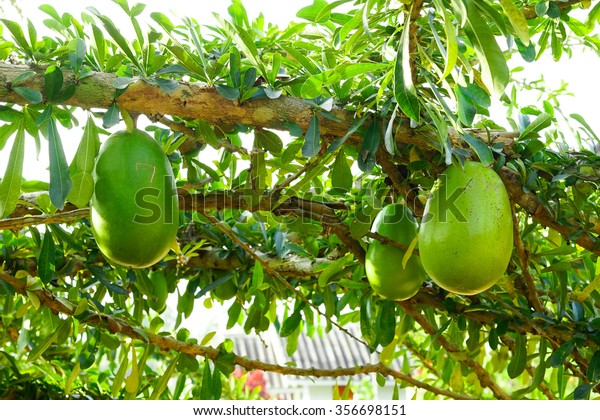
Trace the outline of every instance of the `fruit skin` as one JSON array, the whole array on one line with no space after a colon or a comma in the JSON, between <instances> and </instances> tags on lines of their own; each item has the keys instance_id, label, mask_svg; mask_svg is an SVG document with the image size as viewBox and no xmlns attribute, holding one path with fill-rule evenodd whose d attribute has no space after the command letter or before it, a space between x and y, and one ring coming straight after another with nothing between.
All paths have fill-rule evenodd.
<instances>
[{"instance_id":1,"label":"fruit skin","mask_svg":"<svg viewBox=\"0 0 600 420\"><path fill-rule=\"evenodd\" d=\"M120 131L110 136L101 147L94 170L95 190L90 202L91 223L94 236L100 249L106 257L119 264L135 268L141 268L150 266L161 260L168 252L175 241L178 224L178 201L172 169L167 158L159 144L151 136L135 128L133 132Z\"/></svg>"},{"instance_id":2,"label":"fruit skin","mask_svg":"<svg viewBox=\"0 0 600 420\"><path fill-rule=\"evenodd\" d=\"M376 240L369 244L365 262L365 269L369 283L375 292L382 297L391 300L407 300L417 293L425 279L425 273L421 265L419 256L413 255L408 259L405 269L401 266L405 251L393 245L385 245ZM410 211L401 204L392 204L383 208L373 223L372 230L401 244L409 246L416 236L416 224Z\"/></svg>"},{"instance_id":3,"label":"fruit skin","mask_svg":"<svg viewBox=\"0 0 600 420\"><path fill-rule=\"evenodd\" d=\"M446 169L437 181L426 204L419 235L419 249L423 268L436 284L453 293L471 295L479 293L494 285L501 278L507 267L512 253L513 243L513 225L510 201L505 187L497 173L478 162L467 161L463 170L459 165L453 165Z\"/></svg>"},{"instance_id":4,"label":"fruit skin","mask_svg":"<svg viewBox=\"0 0 600 420\"><path fill-rule=\"evenodd\" d=\"M214 289L213 288L212 294L216 297L222 300L228 300L232 298L236 295L237 291L237 287L233 279L231 279L221 284Z\"/></svg>"}]
</instances>

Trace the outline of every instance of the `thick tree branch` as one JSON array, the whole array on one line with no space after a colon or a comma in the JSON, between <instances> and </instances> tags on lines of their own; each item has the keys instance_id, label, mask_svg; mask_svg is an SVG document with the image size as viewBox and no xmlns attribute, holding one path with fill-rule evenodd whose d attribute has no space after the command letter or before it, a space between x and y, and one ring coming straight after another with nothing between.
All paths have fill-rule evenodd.
<instances>
[{"instance_id":1,"label":"thick tree branch","mask_svg":"<svg viewBox=\"0 0 600 420\"><path fill-rule=\"evenodd\" d=\"M288 375L293 375L311 377L330 377L351 376L363 374L376 373L402 381L411 385L448 398L463 400L474 399L469 396L438 388L416 379L411 376L395 370L381 363L345 368L328 369L302 368L279 365L251 359L234 354L233 362L238 365L248 370L260 369L265 371ZM218 359L221 354L219 350L213 347L184 342L170 337L149 332L144 330L142 335L139 331L124 320L108 315L88 311L77 318L84 324L93 325L115 334L121 334L156 346L165 351L173 351L193 357L202 357L212 360ZM49 291L45 289L29 290L29 293L34 293L41 303L57 314L73 315L74 308L78 307L73 303L69 306L65 304L66 299L58 299ZM19 294L27 296L27 283L0 270L0 279L12 286Z\"/></svg>"},{"instance_id":2,"label":"thick tree branch","mask_svg":"<svg viewBox=\"0 0 600 420\"><path fill-rule=\"evenodd\" d=\"M159 119L166 115L175 115L183 118L202 119L219 126L239 123L257 127L283 130L287 130L286 123L293 122L306 129L313 114L313 108L302 100L285 96L274 100L255 100L242 103L227 100L217 93L214 88L203 85L182 82L174 93L168 94L157 86L140 81L130 85L124 94L119 96L118 103L132 113L139 113L147 115L153 119ZM86 109L95 108L108 108L114 101L115 88L112 86L116 76L112 74L97 73L77 82L76 94L65 103ZM560 224L539 204L539 200L532 193L524 193L519 182L505 171L503 178L512 199L544 225L552 228L567 236L577 230ZM26 100L11 89L11 82L23 72L34 70L37 74L27 80L23 86L43 91L44 69L21 65L0 63L0 101L26 105ZM333 109L332 113L338 117L340 121L327 118L320 119L320 129L323 136L340 137L344 136L355 121L354 114L347 110ZM397 142L416 145L430 150L433 146L428 137L402 124L395 130ZM339 225L334 230L359 259L364 258L364 251L347 233L343 226ZM595 240L584 233L575 241L579 245L600 255L600 250L595 249ZM361 134L355 133L349 137L348 142L356 144L362 142ZM74 81L73 73L65 71L66 80ZM499 138L504 141L506 136L513 133L503 133ZM462 143L455 134L454 142Z\"/></svg>"}]
</instances>

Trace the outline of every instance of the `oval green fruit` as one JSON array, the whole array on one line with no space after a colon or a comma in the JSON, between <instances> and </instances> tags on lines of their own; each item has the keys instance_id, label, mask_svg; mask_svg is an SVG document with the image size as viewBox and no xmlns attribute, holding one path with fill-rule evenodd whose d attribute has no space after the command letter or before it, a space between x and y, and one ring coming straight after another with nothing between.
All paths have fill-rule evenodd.
<instances>
[{"instance_id":1,"label":"oval green fruit","mask_svg":"<svg viewBox=\"0 0 600 420\"><path fill-rule=\"evenodd\" d=\"M213 288L212 294L216 297L222 300L228 300L234 297L237 293L237 286L232 279L221 284L214 289Z\"/></svg>"},{"instance_id":2,"label":"oval green fruit","mask_svg":"<svg viewBox=\"0 0 600 420\"><path fill-rule=\"evenodd\" d=\"M502 181L496 172L478 162L468 161L463 169L458 165L453 165L446 169L437 181L426 204L419 234L419 246L421 261L424 269L436 284L453 293L468 295L480 293L493 285L501 278L507 267L511 256L513 244L513 226L511 209L508 195Z\"/></svg>"},{"instance_id":3,"label":"oval green fruit","mask_svg":"<svg viewBox=\"0 0 600 420\"><path fill-rule=\"evenodd\" d=\"M406 251L392 245L386 245L376 240L369 244L365 262L365 269L368 281L375 292L382 297L391 300L407 300L417 293L425 279L425 273L421 265L419 257L415 255L411 255L403 269L402 262ZM373 223L372 230L388 238L408 247L413 241L416 235L416 224L410 211L401 204L392 204L383 208Z\"/></svg>"},{"instance_id":4,"label":"oval green fruit","mask_svg":"<svg viewBox=\"0 0 600 420\"><path fill-rule=\"evenodd\" d=\"M159 144L145 132L136 129L132 132L120 131L110 136L103 144L97 159L94 171L95 188L90 203L91 222L93 234L100 249L110 260L125 266L139 268L151 266L163 258L175 242L178 225L178 201L173 174L169 161Z\"/></svg>"}]
</instances>

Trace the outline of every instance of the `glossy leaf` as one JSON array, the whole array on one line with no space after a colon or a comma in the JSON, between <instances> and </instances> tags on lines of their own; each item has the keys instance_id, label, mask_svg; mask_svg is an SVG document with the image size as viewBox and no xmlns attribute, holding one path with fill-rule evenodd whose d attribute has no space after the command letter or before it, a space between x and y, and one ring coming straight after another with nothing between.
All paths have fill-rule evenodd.
<instances>
[{"instance_id":1,"label":"glossy leaf","mask_svg":"<svg viewBox=\"0 0 600 420\"><path fill-rule=\"evenodd\" d=\"M50 232L46 232L43 239L42 245L38 259L38 275L44 284L48 284L52 280L56 278L55 255L55 245L54 240Z\"/></svg>"},{"instance_id":2,"label":"glossy leaf","mask_svg":"<svg viewBox=\"0 0 600 420\"><path fill-rule=\"evenodd\" d=\"M72 187L72 182L69 175L69 168L65 156L60 136L56 127L55 121L52 117L48 122L49 157L50 167L50 183L49 194L53 205L59 209L62 209L69 193Z\"/></svg>"},{"instance_id":3,"label":"glossy leaf","mask_svg":"<svg viewBox=\"0 0 600 420\"><path fill-rule=\"evenodd\" d=\"M320 136L320 129L318 115L314 113L309 123L307 130L305 134L305 139L304 143L302 147L302 155L305 157L311 157L315 155L319 152L321 139Z\"/></svg>"},{"instance_id":4,"label":"glossy leaf","mask_svg":"<svg viewBox=\"0 0 600 420\"><path fill-rule=\"evenodd\" d=\"M494 158L492 153L489 147L484 143L480 140L467 134L463 134L461 137L477 154L481 163L486 166L491 166L494 162Z\"/></svg>"},{"instance_id":5,"label":"glossy leaf","mask_svg":"<svg viewBox=\"0 0 600 420\"><path fill-rule=\"evenodd\" d=\"M516 334L515 345L513 353L513 357L511 358L507 368L507 372L510 378L515 378L519 376L524 370L526 365L527 357L527 340L525 334Z\"/></svg>"},{"instance_id":6,"label":"glossy leaf","mask_svg":"<svg viewBox=\"0 0 600 420\"><path fill-rule=\"evenodd\" d=\"M480 62L483 81L490 91L498 97L503 93L510 77L506 60L495 39L493 34L482 17L473 0L465 0L467 15L464 31L471 42L478 58Z\"/></svg>"},{"instance_id":7,"label":"glossy leaf","mask_svg":"<svg viewBox=\"0 0 600 420\"><path fill-rule=\"evenodd\" d=\"M410 44L409 32L410 24L410 19L404 25L396 56L394 70L394 96L399 107L406 116L417 122L420 122L420 108L416 86L414 85L411 67L409 44Z\"/></svg>"},{"instance_id":8,"label":"glossy leaf","mask_svg":"<svg viewBox=\"0 0 600 420\"><path fill-rule=\"evenodd\" d=\"M6 217L12 213L16 206L21 193L22 174L24 161L25 135L22 127L17 131L9 157L7 166L0 183L0 217Z\"/></svg>"},{"instance_id":9,"label":"glossy leaf","mask_svg":"<svg viewBox=\"0 0 600 420\"><path fill-rule=\"evenodd\" d=\"M446 78L454 68L458 60L458 43L455 32L455 28L445 6L443 5L442 0L434 0L434 4L438 13L439 13L443 16L444 28L446 39L445 63L444 72L442 78Z\"/></svg>"},{"instance_id":10,"label":"glossy leaf","mask_svg":"<svg viewBox=\"0 0 600 420\"><path fill-rule=\"evenodd\" d=\"M25 99L32 104L37 104L43 102L43 97L41 93L37 90L32 88L17 86L12 88L14 92L21 96Z\"/></svg>"},{"instance_id":11,"label":"glossy leaf","mask_svg":"<svg viewBox=\"0 0 600 420\"><path fill-rule=\"evenodd\" d=\"M527 20L524 15L521 9L518 8L512 0L500 0L501 5L509 19L511 24L517 35L526 46L530 44L530 38L528 25Z\"/></svg>"},{"instance_id":12,"label":"glossy leaf","mask_svg":"<svg viewBox=\"0 0 600 420\"><path fill-rule=\"evenodd\" d=\"M376 160L376 155L381 139L378 124L374 120L367 130L366 134L360 149L358 159L358 167L364 172L370 172L374 168Z\"/></svg>"},{"instance_id":13,"label":"glossy leaf","mask_svg":"<svg viewBox=\"0 0 600 420\"><path fill-rule=\"evenodd\" d=\"M332 187L346 193L351 191L353 182L353 178L352 173L350 167L347 162L345 154L342 150L337 155L331 170L331 177Z\"/></svg>"}]
</instances>

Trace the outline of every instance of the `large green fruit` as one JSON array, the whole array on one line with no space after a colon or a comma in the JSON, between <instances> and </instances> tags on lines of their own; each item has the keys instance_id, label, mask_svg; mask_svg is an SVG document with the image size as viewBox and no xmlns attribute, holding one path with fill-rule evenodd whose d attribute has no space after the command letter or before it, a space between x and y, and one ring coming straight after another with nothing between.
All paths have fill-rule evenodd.
<instances>
[{"instance_id":1,"label":"large green fruit","mask_svg":"<svg viewBox=\"0 0 600 420\"><path fill-rule=\"evenodd\" d=\"M463 169L458 165L449 166L436 182L427 201L419 235L419 246L421 261L425 270L437 285L453 293L468 295L480 293L493 285L501 278L507 267L512 253L513 241L512 215L508 194L500 178L496 172L478 162L468 161Z\"/></svg>"},{"instance_id":2,"label":"large green fruit","mask_svg":"<svg viewBox=\"0 0 600 420\"><path fill-rule=\"evenodd\" d=\"M418 256L412 255L408 260L406 266L402 268L402 261L406 251L392 245L386 245L374 240L368 247L365 264L365 269L369 283L375 292L386 299L395 300L403 300L408 299L416 294L420 288L425 278L425 273L422 267ZM394 204L384 207L375 219L372 230L401 244L408 246L412 243L416 235L416 224L409 210L400 204Z\"/></svg>"},{"instance_id":3,"label":"large green fruit","mask_svg":"<svg viewBox=\"0 0 600 420\"><path fill-rule=\"evenodd\" d=\"M95 189L90 204L92 230L99 248L110 260L125 266L138 268L150 266L162 259L174 243L178 226L178 201L172 169L167 158L159 144L145 132L136 129L132 132L120 131L112 135L104 142L97 159L94 171Z\"/></svg>"}]
</instances>

